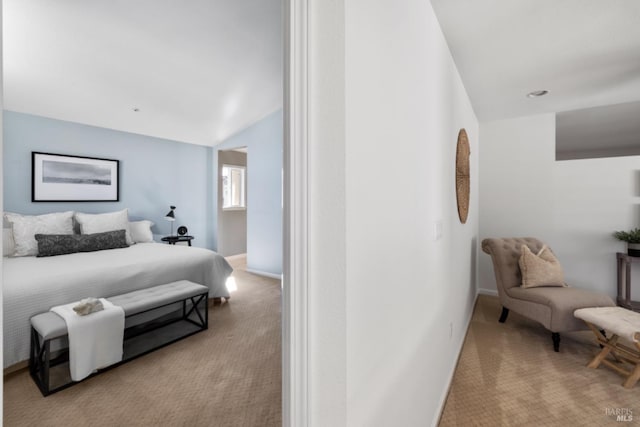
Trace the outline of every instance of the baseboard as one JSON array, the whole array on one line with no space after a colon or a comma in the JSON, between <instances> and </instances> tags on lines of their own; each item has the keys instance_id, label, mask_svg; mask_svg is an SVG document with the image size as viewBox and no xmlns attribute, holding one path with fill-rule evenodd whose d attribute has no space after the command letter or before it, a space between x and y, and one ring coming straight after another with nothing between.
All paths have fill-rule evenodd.
<instances>
[{"instance_id":1,"label":"baseboard","mask_svg":"<svg viewBox=\"0 0 640 427\"><path fill-rule=\"evenodd\" d=\"M276 274L248 268L246 268L246 271L250 273L262 276L280 280L282 279L282 275L280 274Z\"/></svg>"},{"instance_id":2,"label":"baseboard","mask_svg":"<svg viewBox=\"0 0 640 427\"><path fill-rule=\"evenodd\" d=\"M26 370L28 367L29 361L25 360L12 365L6 368L4 368L3 376L6 376L19 371Z\"/></svg>"},{"instance_id":3,"label":"baseboard","mask_svg":"<svg viewBox=\"0 0 640 427\"><path fill-rule=\"evenodd\" d=\"M433 421L432 426L436 426L439 424L450 390L453 379L458 367L459 360L461 355L463 346L468 334L470 325L478 298L479 295L499 296L497 290L478 288L475 297L473 306L466 323L466 330L464 336L459 345L456 361L449 375L447 387L445 392L440 399L438 416Z\"/></svg>"},{"instance_id":4,"label":"baseboard","mask_svg":"<svg viewBox=\"0 0 640 427\"><path fill-rule=\"evenodd\" d=\"M477 294L481 295L498 296L498 294L497 290L489 289L478 288L477 290Z\"/></svg>"},{"instance_id":5,"label":"baseboard","mask_svg":"<svg viewBox=\"0 0 640 427\"><path fill-rule=\"evenodd\" d=\"M462 351L462 349L467 337L478 297L478 294L476 294L473 305L472 309L469 314L467 320L465 333L462 340L460 341L459 346L457 353L456 360L449 374L449 377L447 381L447 386L443 394L440 399L439 406L439 410L437 416L433 419L432 426L435 427L439 425L450 390L454 376L457 370L459 361Z\"/></svg>"}]
</instances>

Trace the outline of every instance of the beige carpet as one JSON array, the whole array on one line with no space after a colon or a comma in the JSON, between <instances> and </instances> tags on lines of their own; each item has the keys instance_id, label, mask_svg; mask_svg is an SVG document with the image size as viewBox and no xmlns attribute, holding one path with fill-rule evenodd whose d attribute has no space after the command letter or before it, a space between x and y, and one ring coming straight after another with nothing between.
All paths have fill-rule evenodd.
<instances>
[{"instance_id":1,"label":"beige carpet","mask_svg":"<svg viewBox=\"0 0 640 427\"><path fill-rule=\"evenodd\" d=\"M238 290L233 293L229 303L209 309L209 329L45 398L40 393L25 370L7 376L4 380L4 426L257 426L281 426L281 378L280 281L249 274L245 270L244 259L232 261Z\"/></svg>"},{"instance_id":2,"label":"beige carpet","mask_svg":"<svg viewBox=\"0 0 640 427\"><path fill-rule=\"evenodd\" d=\"M497 297L479 296L442 416L440 426L577 426L640 425L640 384L630 390L622 388L623 377L604 365L595 370L584 366L600 351L591 331L561 334L560 354L553 351L550 333L538 324L511 312L505 324L498 324L498 318L501 310ZM631 415L632 421L616 421L616 413Z\"/></svg>"}]
</instances>

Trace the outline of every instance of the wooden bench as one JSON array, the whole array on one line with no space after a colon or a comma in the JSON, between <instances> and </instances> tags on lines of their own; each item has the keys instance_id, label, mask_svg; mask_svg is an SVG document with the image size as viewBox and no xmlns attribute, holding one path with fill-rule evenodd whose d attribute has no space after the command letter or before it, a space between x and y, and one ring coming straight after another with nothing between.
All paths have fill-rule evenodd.
<instances>
[{"instance_id":1,"label":"wooden bench","mask_svg":"<svg viewBox=\"0 0 640 427\"><path fill-rule=\"evenodd\" d=\"M123 308L125 315L124 352L122 361L100 370L89 377L114 367L208 328L208 312L207 307L208 287L182 280L107 298L110 302ZM67 328L65 319L50 311L31 317L31 347L29 363L30 374L44 396L57 392L76 383L70 379Z\"/></svg>"},{"instance_id":2,"label":"wooden bench","mask_svg":"<svg viewBox=\"0 0 640 427\"><path fill-rule=\"evenodd\" d=\"M598 307L596 308L585 308L574 311L574 316L583 320L595 335L602 349L587 366L595 369L602 363L610 367L628 378L623 383L624 388L632 388L640 378L640 313L635 312L621 307ZM612 335L608 338L602 333L603 329ZM623 340L628 341L635 349L621 342ZM612 356L614 361L606 360L608 355ZM631 364L631 369L627 368L624 363Z\"/></svg>"}]
</instances>

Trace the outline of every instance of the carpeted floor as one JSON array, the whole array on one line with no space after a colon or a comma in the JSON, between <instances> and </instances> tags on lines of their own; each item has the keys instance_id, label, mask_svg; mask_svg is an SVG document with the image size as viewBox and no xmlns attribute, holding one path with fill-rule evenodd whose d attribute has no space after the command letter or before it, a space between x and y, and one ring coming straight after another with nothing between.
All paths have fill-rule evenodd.
<instances>
[{"instance_id":1,"label":"carpeted floor","mask_svg":"<svg viewBox=\"0 0 640 427\"><path fill-rule=\"evenodd\" d=\"M209 309L209 329L45 398L40 393L25 370L4 377L4 426L259 426L281 426L281 336L280 281L247 273L244 257L230 261L235 270L233 274L238 290L233 293L230 302Z\"/></svg>"},{"instance_id":2,"label":"carpeted floor","mask_svg":"<svg viewBox=\"0 0 640 427\"><path fill-rule=\"evenodd\" d=\"M478 299L440 422L440 426L575 426L640 425L640 384L630 390L622 388L623 377L605 366L590 370L586 365L600 350L591 331L561 334L560 353L553 352L550 332L536 323L511 312L505 324L497 323L501 308L497 298L481 295ZM617 421L617 415L627 415L626 421Z\"/></svg>"}]
</instances>

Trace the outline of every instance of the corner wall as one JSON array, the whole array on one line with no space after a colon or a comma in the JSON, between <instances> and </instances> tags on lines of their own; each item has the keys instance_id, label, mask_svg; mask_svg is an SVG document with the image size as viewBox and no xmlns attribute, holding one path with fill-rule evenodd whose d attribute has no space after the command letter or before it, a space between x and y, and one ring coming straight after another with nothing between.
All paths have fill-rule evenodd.
<instances>
[{"instance_id":1,"label":"corner wall","mask_svg":"<svg viewBox=\"0 0 640 427\"><path fill-rule=\"evenodd\" d=\"M247 220L247 268L255 272L278 276L282 274L282 187L283 131L283 111L279 110L236 134L213 148L213 160L212 167L217 167L219 151L242 147L248 147L247 164L247 207L246 212ZM218 208L216 199L213 206L214 215L213 224L218 224ZM218 188L219 171L215 172L213 180L213 188Z\"/></svg>"},{"instance_id":2,"label":"corner wall","mask_svg":"<svg viewBox=\"0 0 640 427\"><path fill-rule=\"evenodd\" d=\"M533 236L545 241L555 252L563 266L566 281L573 286L602 292L616 298L616 252L625 252L625 244L614 239L611 235L613 231L634 228L640 226L640 160L639 156L559 161L555 161L555 114L546 114L482 123L480 127L483 144L480 160L481 175L480 226L481 238L492 237ZM479 260L479 290L484 293L496 293L495 280L489 255L481 253ZM634 299L640 299L640 289L635 285ZM634 271L635 282L640 281L640 271Z\"/></svg>"},{"instance_id":3,"label":"corner wall","mask_svg":"<svg viewBox=\"0 0 640 427\"><path fill-rule=\"evenodd\" d=\"M360 426L404 425L413 426L436 425L472 312L476 294L476 268L478 221L479 134L478 123L430 3L426 1L403 0L399 2L354 0L346 3L346 157L347 301L346 314L347 336L347 425ZM471 147L471 196L469 216L466 225L458 220L455 193L455 159L457 135L460 127L467 130ZM436 228L441 225L442 237L436 238Z\"/></svg>"}]
</instances>

